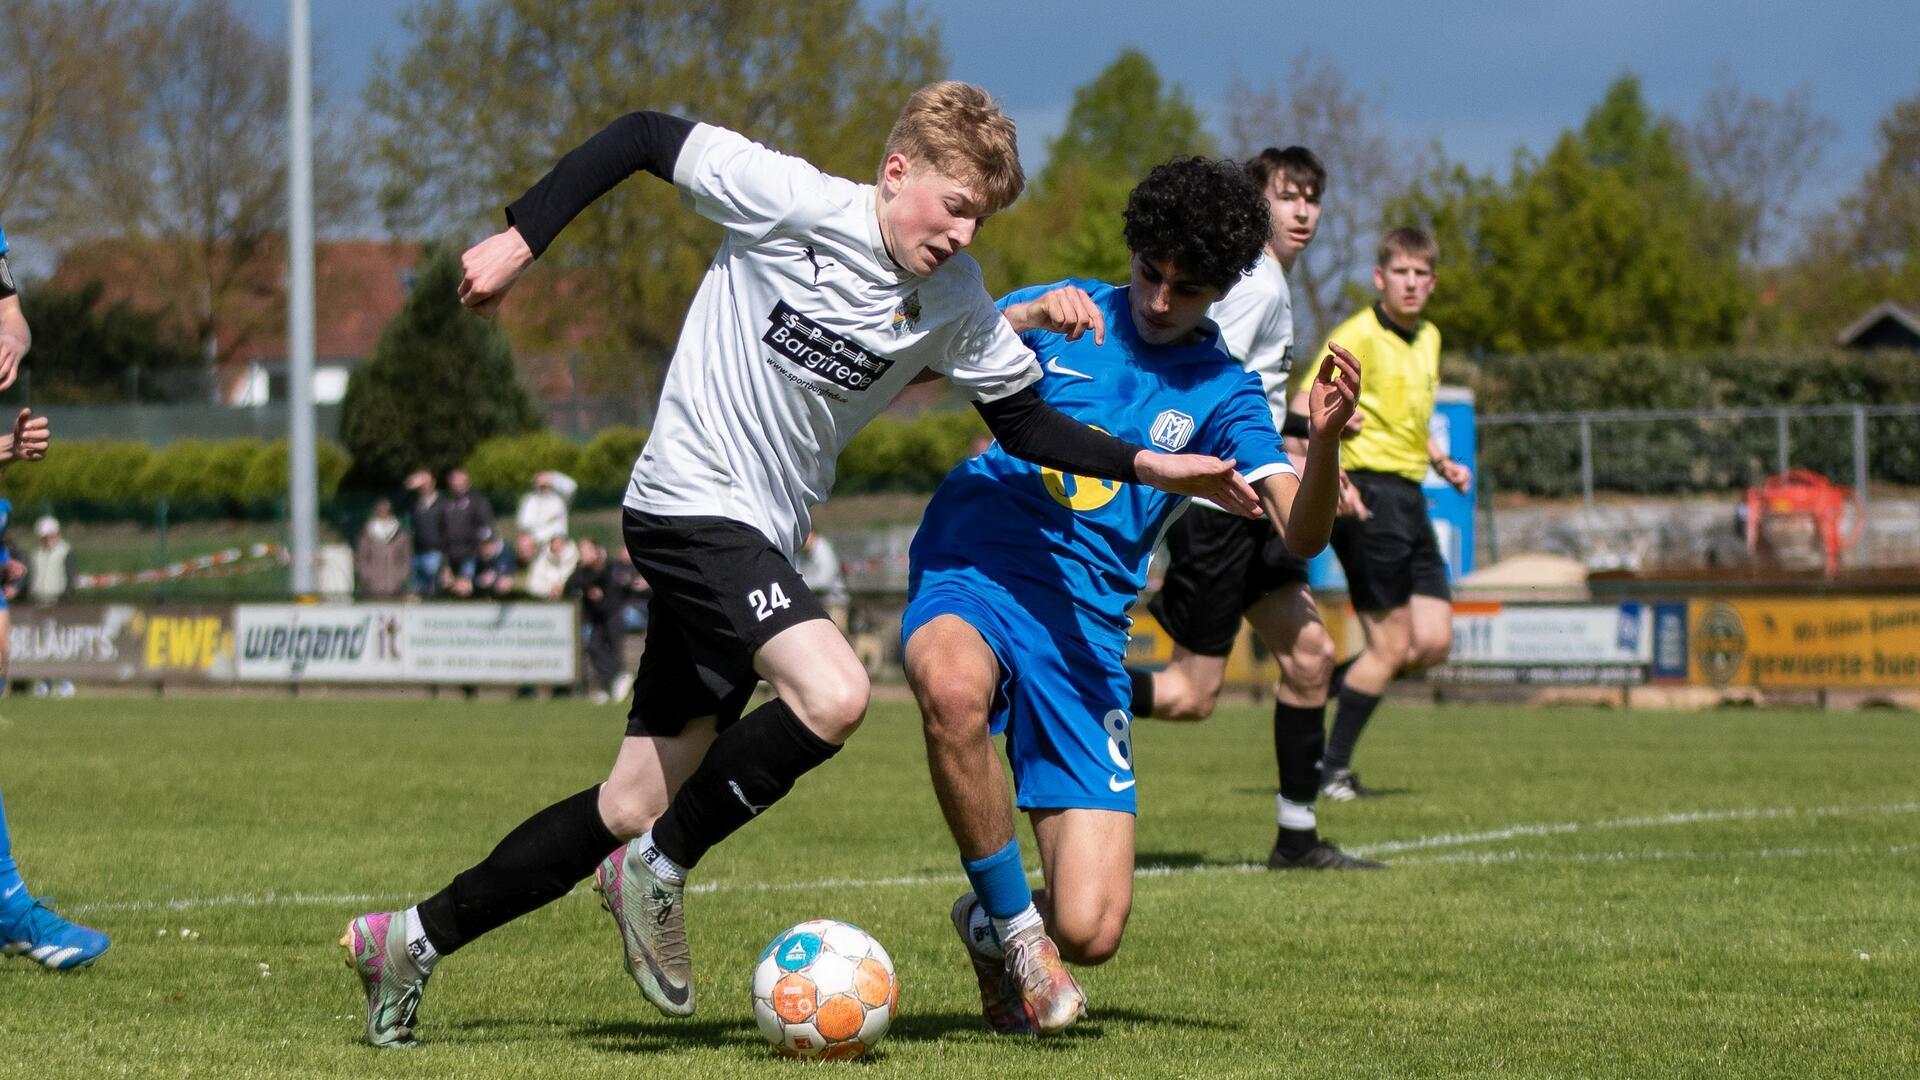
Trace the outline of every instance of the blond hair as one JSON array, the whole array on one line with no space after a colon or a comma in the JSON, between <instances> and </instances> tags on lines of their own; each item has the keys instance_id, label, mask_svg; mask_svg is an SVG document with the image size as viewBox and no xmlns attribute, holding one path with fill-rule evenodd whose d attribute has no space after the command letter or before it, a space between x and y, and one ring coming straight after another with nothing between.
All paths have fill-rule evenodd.
<instances>
[{"instance_id":1,"label":"blond hair","mask_svg":"<svg viewBox=\"0 0 1920 1080\"><path fill-rule=\"evenodd\" d=\"M916 166L926 166L975 190L984 200L989 214L1011 205L1024 189L1025 177L1019 161L1015 124L985 90L968 83L950 80L924 86L911 96L888 136L884 155L901 154Z\"/></svg>"},{"instance_id":2,"label":"blond hair","mask_svg":"<svg viewBox=\"0 0 1920 1080\"><path fill-rule=\"evenodd\" d=\"M1436 268L1439 251L1437 243L1429 234L1419 228L1403 227L1389 231L1382 237L1377 251L1376 266L1383 269L1389 265L1393 255L1398 254L1426 262L1430 271Z\"/></svg>"}]
</instances>

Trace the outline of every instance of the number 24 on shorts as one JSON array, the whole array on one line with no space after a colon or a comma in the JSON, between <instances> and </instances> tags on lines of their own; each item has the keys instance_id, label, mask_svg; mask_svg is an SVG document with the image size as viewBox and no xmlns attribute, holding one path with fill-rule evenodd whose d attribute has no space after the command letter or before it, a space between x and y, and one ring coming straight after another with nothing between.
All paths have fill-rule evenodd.
<instances>
[{"instance_id":1,"label":"number 24 on shorts","mask_svg":"<svg viewBox=\"0 0 1920 1080\"><path fill-rule=\"evenodd\" d=\"M747 601L756 616L757 621L764 621L773 615L775 611L785 609L791 606L791 602L777 582L772 584L766 590L754 589L747 596Z\"/></svg>"}]
</instances>

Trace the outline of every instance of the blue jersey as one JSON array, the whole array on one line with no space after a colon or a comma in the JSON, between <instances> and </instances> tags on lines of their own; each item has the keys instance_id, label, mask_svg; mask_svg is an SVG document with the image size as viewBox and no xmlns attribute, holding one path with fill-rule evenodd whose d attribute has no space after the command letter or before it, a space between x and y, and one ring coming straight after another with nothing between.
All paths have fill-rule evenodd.
<instances>
[{"instance_id":1,"label":"blue jersey","mask_svg":"<svg viewBox=\"0 0 1920 1080\"><path fill-rule=\"evenodd\" d=\"M0 227L0 255L6 255L9 249L3 227Z\"/></svg>"},{"instance_id":2,"label":"blue jersey","mask_svg":"<svg viewBox=\"0 0 1920 1080\"><path fill-rule=\"evenodd\" d=\"M1150 487L1067 475L1013 457L997 445L955 467L937 490L911 548L912 577L916 586L924 570L972 565L1038 605L1059 598L1089 641L1124 646L1128 611L1144 586L1150 559L1165 529L1188 500ZM1075 279L1101 309L1106 323L1106 344L1097 346L1090 332L1074 343L1053 332L1031 331L1021 336L1046 368L1037 390L1047 402L1076 419L1135 444L1170 453L1195 453L1233 459L1250 482L1278 472L1291 472L1257 374L1244 369L1226 352L1213 325L1203 324L1203 340L1193 344L1156 346L1139 339L1129 311L1127 288ZM1013 292L999 301L1002 309L1059 287L1051 284Z\"/></svg>"}]
</instances>

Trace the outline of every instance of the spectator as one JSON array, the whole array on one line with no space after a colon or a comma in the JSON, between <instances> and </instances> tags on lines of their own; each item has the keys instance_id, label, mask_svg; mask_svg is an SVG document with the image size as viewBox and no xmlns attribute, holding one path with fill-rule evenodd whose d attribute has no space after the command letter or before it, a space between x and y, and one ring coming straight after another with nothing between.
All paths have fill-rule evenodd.
<instances>
[{"instance_id":1,"label":"spectator","mask_svg":"<svg viewBox=\"0 0 1920 1080\"><path fill-rule=\"evenodd\" d=\"M65 599L71 590L69 567L71 546L62 536L59 522L53 516L42 516L36 523L35 531L38 542L29 557L28 590L32 601L37 604L53 604Z\"/></svg>"},{"instance_id":2,"label":"spectator","mask_svg":"<svg viewBox=\"0 0 1920 1080\"><path fill-rule=\"evenodd\" d=\"M810 531L796 558L796 568L809 588L825 607L831 619L843 634L847 632L849 623L849 595L845 584L843 568L832 545L816 532Z\"/></svg>"},{"instance_id":3,"label":"spectator","mask_svg":"<svg viewBox=\"0 0 1920 1080\"><path fill-rule=\"evenodd\" d=\"M623 678L623 642L626 631L624 616L635 575L631 567L610 559L605 548L589 538L582 538L578 544L578 564L567 582L566 593L580 599L591 702L603 705L617 696L623 697L628 684Z\"/></svg>"},{"instance_id":4,"label":"spectator","mask_svg":"<svg viewBox=\"0 0 1920 1080\"><path fill-rule=\"evenodd\" d=\"M445 569L442 575L444 584L451 586L457 583L456 595L471 595L481 544L494 533L494 518L491 503L484 494L471 491L470 477L464 469L455 468L447 474L448 491L445 501Z\"/></svg>"},{"instance_id":5,"label":"spectator","mask_svg":"<svg viewBox=\"0 0 1920 1080\"><path fill-rule=\"evenodd\" d=\"M413 539L403 530L394 514L390 499L377 500L357 542L354 562L360 595L367 599L390 599L404 595L415 560Z\"/></svg>"},{"instance_id":6,"label":"spectator","mask_svg":"<svg viewBox=\"0 0 1920 1080\"><path fill-rule=\"evenodd\" d=\"M506 598L513 590L519 567L514 550L510 549L502 537L495 533L482 542L472 590L473 594L485 598Z\"/></svg>"},{"instance_id":7,"label":"spectator","mask_svg":"<svg viewBox=\"0 0 1920 1080\"><path fill-rule=\"evenodd\" d=\"M628 602L622 615L628 634L643 633L648 629L650 613L651 586L632 563L631 555L623 543L609 550L614 560L626 568L632 575L629 589Z\"/></svg>"},{"instance_id":8,"label":"spectator","mask_svg":"<svg viewBox=\"0 0 1920 1080\"><path fill-rule=\"evenodd\" d=\"M411 512L413 536L412 577L411 592L423 598L438 594L445 559L446 519L446 503L439 496L432 473L421 469L405 479L405 487L414 494Z\"/></svg>"},{"instance_id":9,"label":"spectator","mask_svg":"<svg viewBox=\"0 0 1920 1080\"><path fill-rule=\"evenodd\" d=\"M527 571L525 592L538 599L554 600L562 597L569 579L579 562L579 552L577 546L565 536L551 538Z\"/></svg>"},{"instance_id":10,"label":"spectator","mask_svg":"<svg viewBox=\"0 0 1920 1080\"><path fill-rule=\"evenodd\" d=\"M536 541L544 544L556 536L565 536L569 533L568 510L569 502L577 487L576 482L561 472L543 471L534 476L534 489L523 496L516 515L517 527L524 534L532 534Z\"/></svg>"}]
</instances>

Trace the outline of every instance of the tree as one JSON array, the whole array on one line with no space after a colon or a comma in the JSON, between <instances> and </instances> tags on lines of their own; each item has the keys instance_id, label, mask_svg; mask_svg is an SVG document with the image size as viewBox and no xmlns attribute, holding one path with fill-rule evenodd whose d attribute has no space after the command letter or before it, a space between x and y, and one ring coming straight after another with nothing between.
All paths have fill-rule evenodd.
<instances>
[{"instance_id":1,"label":"tree","mask_svg":"<svg viewBox=\"0 0 1920 1080\"><path fill-rule=\"evenodd\" d=\"M886 134L911 91L939 77L946 63L932 22L900 3L870 14L855 0L720 0L695 6L671 0L421 0L406 17L413 41L397 63L382 63L365 96L378 127L372 150L384 177L379 203L390 227L401 234L469 236L501 226L500 208L534 183L560 156L627 111L650 108L724 125L841 175L869 181L876 173ZM574 223L522 283L508 316L535 344L561 340L581 329L583 311L599 351L585 375L601 385L629 386L636 377L658 381L680 322L721 234L716 227L683 209L669 186L645 180L617 188ZM535 304L542 292L568 295L566 304Z\"/></svg>"},{"instance_id":2,"label":"tree","mask_svg":"<svg viewBox=\"0 0 1920 1080\"><path fill-rule=\"evenodd\" d=\"M1786 92L1778 101L1746 93L1723 67L1693 122L1684 130L1691 162L1707 192L1724 207L1742 253L1754 264L1778 247L1794 201L1837 132L1833 121L1812 111L1810 87L1804 84Z\"/></svg>"},{"instance_id":3,"label":"tree","mask_svg":"<svg viewBox=\"0 0 1920 1080\"><path fill-rule=\"evenodd\" d=\"M205 366L194 344L169 329L159 313L138 311L125 302L103 303L104 287L95 282L70 290L43 283L22 292L23 310L33 328L33 347L26 360L28 386L35 404L89 404L122 401L204 401L209 396Z\"/></svg>"},{"instance_id":4,"label":"tree","mask_svg":"<svg viewBox=\"0 0 1920 1080\"><path fill-rule=\"evenodd\" d=\"M1392 145L1374 126L1381 110L1377 102L1352 87L1331 58L1303 51L1290 62L1284 92L1272 82L1258 87L1236 76L1228 88L1226 122L1230 152L1244 161L1268 146L1303 145L1318 155L1330 173L1317 238L1296 262L1288 277L1295 300L1296 340L1306 349L1317 348L1322 334L1348 315L1353 303L1350 291L1365 282L1382 228L1381 209L1413 170L1414 161L1396 155Z\"/></svg>"},{"instance_id":5,"label":"tree","mask_svg":"<svg viewBox=\"0 0 1920 1080\"><path fill-rule=\"evenodd\" d=\"M393 484L415 469L426 468L439 472L463 462L477 444L490 437L531 431L542 426L540 415L520 381L505 338L496 326L467 312L456 298L461 272L456 256L450 250L436 249L423 259L404 309L385 328L373 356L353 370L342 404L341 433L360 481L377 485Z\"/></svg>"},{"instance_id":6,"label":"tree","mask_svg":"<svg viewBox=\"0 0 1920 1080\"><path fill-rule=\"evenodd\" d=\"M1007 288L1073 276L1123 282L1128 277L1130 261L1123 234L1123 213L1128 193L1154 166L1175 157L1212 151L1201 117L1183 87L1166 85L1150 59L1137 49L1125 49L1093 80L1077 89L1064 128L1049 144L1048 161L1025 199L982 234L978 254L994 289Z\"/></svg>"},{"instance_id":7,"label":"tree","mask_svg":"<svg viewBox=\"0 0 1920 1080\"><path fill-rule=\"evenodd\" d=\"M1737 251L1709 193L1695 180L1680 148L1675 124L1648 111L1635 77L1627 74L1612 84L1578 131L1566 131L1541 160L1519 155L1507 184L1476 176L1443 158L1405 195L1388 204L1388 219L1419 222L1432 228L1442 246L1438 289L1428 310L1454 347L1513 352L1549 348L1605 349L1629 344L1695 348L1732 342L1749 299L1738 273Z\"/></svg>"},{"instance_id":8,"label":"tree","mask_svg":"<svg viewBox=\"0 0 1920 1080\"><path fill-rule=\"evenodd\" d=\"M136 101L127 75L141 55L138 6L131 0L9 0L5 18L0 19L0 98L0 201L15 229L43 227L67 208L62 197L70 190L73 166L90 139L105 131L121 131L129 125Z\"/></svg>"}]
</instances>

